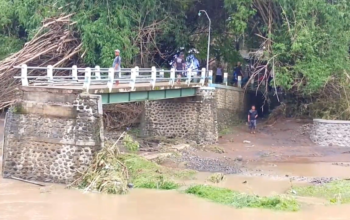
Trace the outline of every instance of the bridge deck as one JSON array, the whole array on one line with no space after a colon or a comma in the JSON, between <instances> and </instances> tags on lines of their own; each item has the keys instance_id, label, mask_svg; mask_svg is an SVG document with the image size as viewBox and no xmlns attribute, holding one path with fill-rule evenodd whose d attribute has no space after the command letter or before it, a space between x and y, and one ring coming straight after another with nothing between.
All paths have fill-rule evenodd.
<instances>
[{"instance_id":1,"label":"bridge deck","mask_svg":"<svg viewBox=\"0 0 350 220\"><path fill-rule=\"evenodd\" d=\"M92 94L117 93L124 92L149 91L156 90L170 90L188 88L195 88L203 86L199 83L192 83L189 85L183 82L179 83L181 84L175 83L174 86L169 85L169 82L159 82L157 83L156 83L154 88L153 89L150 83L139 83L135 84L134 88L132 89L130 85L131 84L120 84L118 85L114 84L111 91L109 91L109 88L105 85L90 85L89 88L89 93ZM55 89L72 90L83 91L82 85L57 85L53 86L47 85L49 86L36 86L30 85L31 88L38 88Z\"/></svg>"},{"instance_id":2,"label":"bridge deck","mask_svg":"<svg viewBox=\"0 0 350 220\"><path fill-rule=\"evenodd\" d=\"M131 88L129 84L125 84L113 85L112 91L109 90L106 85L90 85L88 92L91 94L97 94L102 96L102 104L108 104L123 103L140 101L151 100L158 100L175 98L190 97L196 95L196 89L202 85L199 83L192 83L189 85L183 82L179 84L175 83L173 87L167 82L157 82L154 88L148 83L137 83L133 89ZM44 86L35 86L31 85L24 88L23 86L24 90L39 90L37 91L43 90L47 91L48 90L66 91L66 92L70 91L74 93L80 93L87 90L82 88L82 85L66 85Z\"/></svg>"}]
</instances>

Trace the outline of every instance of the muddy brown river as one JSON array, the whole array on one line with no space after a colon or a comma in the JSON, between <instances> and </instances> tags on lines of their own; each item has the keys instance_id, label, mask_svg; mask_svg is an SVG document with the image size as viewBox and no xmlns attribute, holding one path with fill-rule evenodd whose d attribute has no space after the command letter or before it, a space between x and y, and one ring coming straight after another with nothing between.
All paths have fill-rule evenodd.
<instances>
[{"instance_id":1,"label":"muddy brown river","mask_svg":"<svg viewBox=\"0 0 350 220\"><path fill-rule=\"evenodd\" d=\"M313 198L306 198L298 199L309 203L300 211L295 213L253 209L239 209L214 203L175 191L140 190L135 188L129 194L121 196L96 194L70 189L66 189L61 185L50 185L46 187L42 187L13 180L0 178L0 220L114 220L118 219L133 220L190 220L194 219L207 220L224 220L228 219L249 220L283 220L350 220L350 205L326 205L326 201ZM305 164L282 163L270 165L253 165L257 169L262 169L267 173L282 175L300 175L314 177L349 177L350 167L335 166L328 163L313 163ZM290 188L290 182L285 179L275 179L267 177L228 176L219 186L229 188L243 192L267 196L283 193ZM209 173L199 173L196 182L203 182L208 177ZM241 183L247 181L246 185ZM0 134L2 129L0 125Z\"/></svg>"},{"instance_id":2,"label":"muddy brown river","mask_svg":"<svg viewBox=\"0 0 350 220\"><path fill-rule=\"evenodd\" d=\"M129 220L164 220L197 219L206 220L235 218L240 220L269 219L273 220L282 219L333 220L350 219L349 213L350 205L333 206L325 205L326 201L312 198L306 198L308 204L312 204L295 213L271 211L267 210L245 209L237 209L227 206L216 204L190 195L186 195L178 191L168 191L144 190L134 189L129 194L121 196L111 195L104 195L92 193L86 193L82 191L70 189L66 189L61 185L51 185L47 187L42 187L7 179L0 179L0 220L7 220L113 220L121 218ZM224 182L220 183L221 186L249 193L255 193L261 195L272 195L285 192L290 186L290 182L283 180L274 180L270 178L262 177L254 177L228 176ZM319 174L325 174L327 165L330 169L335 169L331 165L323 164L320 168ZM315 169L314 164L299 164L300 168L304 165L304 170ZM198 175L198 182L207 177L207 174L203 173ZM246 184L242 184L243 180L249 182Z\"/></svg>"}]
</instances>

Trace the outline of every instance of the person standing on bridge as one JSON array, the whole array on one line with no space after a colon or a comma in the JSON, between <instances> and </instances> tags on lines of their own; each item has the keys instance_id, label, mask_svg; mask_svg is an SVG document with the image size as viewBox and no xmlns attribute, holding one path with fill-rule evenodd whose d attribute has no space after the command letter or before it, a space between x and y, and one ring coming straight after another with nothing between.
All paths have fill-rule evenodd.
<instances>
[{"instance_id":1,"label":"person standing on bridge","mask_svg":"<svg viewBox=\"0 0 350 220\"><path fill-rule=\"evenodd\" d=\"M184 76L184 71L186 67L186 61L184 55L184 54L182 51L179 56L175 59L174 66L176 70L177 74L177 79L178 77L177 83L180 83L181 81L182 80L178 79Z\"/></svg>"},{"instance_id":2,"label":"person standing on bridge","mask_svg":"<svg viewBox=\"0 0 350 220\"><path fill-rule=\"evenodd\" d=\"M115 58L113 62L113 67L115 75L115 78L119 77L118 76L118 74L115 74L121 70L121 63L120 50L118 49L116 50L115 51ZM116 85L119 85L119 81L116 81Z\"/></svg>"}]
</instances>

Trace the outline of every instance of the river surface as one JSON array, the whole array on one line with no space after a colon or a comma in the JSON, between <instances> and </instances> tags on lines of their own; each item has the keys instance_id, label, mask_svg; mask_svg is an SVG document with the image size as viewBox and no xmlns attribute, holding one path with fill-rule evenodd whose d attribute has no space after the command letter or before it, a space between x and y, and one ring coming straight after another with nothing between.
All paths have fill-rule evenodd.
<instances>
[{"instance_id":1,"label":"river surface","mask_svg":"<svg viewBox=\"0 0 350 220\"><path fill-rule=\"evenodd\" d=\"M248 220L283 220L350 220L349 205L325 205L326 201L312 198L302 198L309 204L300 211L295 213L252 209L239 209L214 203L175 191L165 191L133 189L126 195L121 196L90 193L72 189L66 189L61 185L50 185L43 187L8 179L0 178L0 220L114 220L118 219L133 220L192 220L196 219L205 220L225 220L229 219ZM283 176L288 175L300 175L314 177L330 177L349 178L350 167L335 166L329 163L310 163L306 164L294 163L280 163L276 164L270 164L254 165L254 168L263 170L265 173ZM267 196L283 193L290 189L291 183L286 179L272 178L268 176L256 177L236 176L227 176L226 180L219 184L220 186L244 192ZM209 173L199 173L195 182L203 182L208 178ZM301 185L306 183L292 183ZM0 134L2 128L0 125ZM2 161L0 157L0 166Z\"/></svg>"},{"instance_id":2,"label":"river surface","mask_svg":"<svg viewBox=\"0 0 350 220\"><path fill-rule=\"evenodd\" d=\"M104 195L92 193L86 193L82 191L71 189L66 189L61 185L51 185L46 187L42 187L13 180L5 179L0 179L0 220L114 220L120 218L130 220L167 220L192 219L211 220L215 219L224 220L231 218L242 220L262 219L267 220L289 219L293 220L298 219L333 220L350 219L349 211L350 205L332 206L326 206L322 200L311 199L307 202L313 204L305 207L300 211L295 213L270 211L271 210L241 209L237 209L227 206L217 204L189 195L184 194L178 191L168 191L146 190L134 189L129 194L121 196L113 195ZM220 186L226 187L249 193L254 193L262 195L272 195L282 193L289 189L290 183L284 180L279 180L263 177L254 177L228 176ZM327 172L327 164L320 167L320 173ZM198 181L207 177L204 173L198 175ZM305 170L310 169L310 164L299 165L301 169L303 165ZM242 181L248 181L244 185Z\"/></svg>"}]
</instances>

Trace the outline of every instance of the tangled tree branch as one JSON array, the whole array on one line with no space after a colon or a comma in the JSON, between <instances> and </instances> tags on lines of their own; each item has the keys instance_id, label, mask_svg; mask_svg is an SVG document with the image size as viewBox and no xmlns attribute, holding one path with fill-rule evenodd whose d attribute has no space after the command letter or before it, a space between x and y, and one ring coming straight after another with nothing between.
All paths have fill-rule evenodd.
<instances>
[{"instance_id":1,"label":"tangled tree branch","mask_svg":"<svg viewBox=\"0 0 350 220\"><path fill-rule=\"evenodd\" d=\"M24 46L23 49L0 62L0 109L3 109L11 105L18 97L18 86L20 85L20 81L13 78L20 75L20 70L13 68L16 66L23 64L40 67L51 65L55 67L66 66L71 66L80 62L79 52L81 52L82 45L71 27L75 24L70 19L73 14L69 14L44 20L42 26L31 41L27 42ZM28 71L28 75L42 75L43 71L30 70L32 71ZM55 75L63 75L67 73L63 71L54 72Z\"/></svg>"},{"instance_id":2,"label":"tangled tree branch","mask_svg":"<svg viewBox=\"0 0 350 220\"><path fill-rule=\"evenodd\" d=\"M131 127L139 123L140 123L141 116L144 109L144 107L143 103L124 103L126 104L122 104L108 105L104 106L104 124L107 130L118 130L123 129L126 127Z\"/></svg>"}]
</instances>

